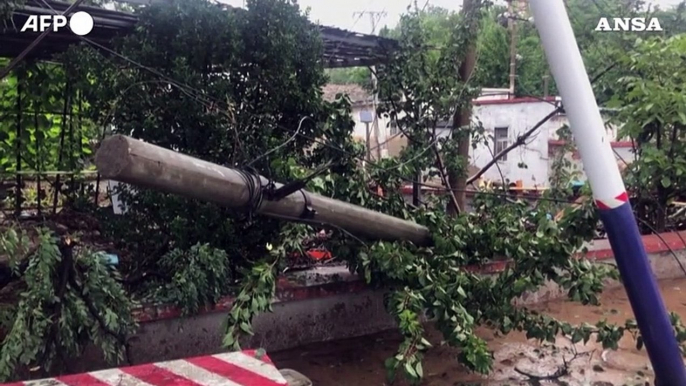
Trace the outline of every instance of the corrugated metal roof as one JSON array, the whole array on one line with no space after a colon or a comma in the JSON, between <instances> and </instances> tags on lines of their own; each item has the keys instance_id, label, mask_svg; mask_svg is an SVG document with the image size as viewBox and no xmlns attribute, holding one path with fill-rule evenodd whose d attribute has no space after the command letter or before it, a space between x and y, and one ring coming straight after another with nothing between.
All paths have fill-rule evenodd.
<instances>
[{"instance_id":1,"label":"corrugated metal roof","mask_svg":"<svg viewBox=\"0 0 686 386\"><path fill-rule=\"evenodd\" d=\"M323 61L326 68L368 66L383 63L391 52L398 46L395 40L372 35L367 35L332 27L318 26L324 45ZM27 0L25 5L15 11L11 19L6 22L0 36L0 57L15 57L39 36L40 32L19 31L30 15L52 15L56 12L63 13L71 4L66 2L50 0ZM128 33L133 29L138 19L136 14L97 7L80 5L74 12L80 10L88 12L94 18L94 28L85 38L111 49L110 42L115 36ZM64 28L56 32L52 32L34 49L28 57L38 59L50 59L53 54L65 51L69 45L82 42L81 37ZM220 8L236 10L240 9L218 4ZM141 0L144 4L149 0Z\"/></svg>"}]
</instances>

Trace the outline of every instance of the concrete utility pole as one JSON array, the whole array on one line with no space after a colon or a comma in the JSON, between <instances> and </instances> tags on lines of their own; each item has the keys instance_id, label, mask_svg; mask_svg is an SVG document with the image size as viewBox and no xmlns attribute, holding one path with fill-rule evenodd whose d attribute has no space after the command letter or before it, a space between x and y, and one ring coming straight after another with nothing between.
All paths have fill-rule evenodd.
<instances>
[{"instance_id":1,"label":"concrete utility pole","mask_svg":"<svg viewBox=\"0 0 686 386\"><path fill-rule=\"evenodd\" d=\"M381 150L382 142L380 136L379 124L377 115L378 95L376 91L377 85L377 79L375 75L376 70L376 66L371 66L372 71L371 76L372 88L374 91L372 98L372 106L374 113L374 120L372 124L372 127L376 141L376 152L377 160L380 160L382 155ZM362 18L365 14L370 17L371 29L371 35L376 35L378 24L387 14L385 11L364 11L360 12L356 12L352 15ZM368 135L367 136L367 142L368 150L371 146L370 141L370 129L367 128ZM368 154L368 159L371 160L371 153Z\"/></svg>"},{"instance_id":2,"label":"concrete utility pole","mask_svg":"<svg viewBox=\"0 0 686 386\"><path fill-rule=\"evenodd\" d=\"M228 207L243 207L254 205L257 213L293 221L317 222L324 225L329 224L344 229L353 234L381 240L408 240L418 245L430 245L431 241L429 230L421 225L299 189L279 200L259 199L262 192L258 187L267 185L269 181L261 176L253 176L237 170L210 163L125 136L117 135L105 139L96 154L95 163L103 178L219 204ZM275 183L277 189L284 185Z\"/></svg>"},{"instance_id":3,"label":"concrete utility pole","mask_svg":"<svg viewBox=\"0 0 686 386\"><path fill-rule=\"evenodd\" d=\"M450 187L454 189L455 200L458 207L454 204L452 200L448 203L447 210L449 215L455 215L466 208L466 197L467 177L465 173L458 173L454 170L448 170L448 179ZM467 48L464 60L461 64L459 71L460 78L464 82L468 82L474 70L476 58L476 42L472 41ZM452 135L454 136L464 127L468 128L471 124L471 102L467 107L457 110L454 115L453 120ZM465 135L460 137L458 141L458 155L464 159L469 160L469 154L470 140L469 136ZM473 11L474 5L473 0L464 0L462 10L463 14L468 15ZM478 27L478 20L470 20L472 31L475 31Z\"/></svg>"},{"instance_id":4,"label":"concrete utility pole","mask_svg":"<svg viewBox=\"0 0 686 386\"><path fill-rule=\"evenodd\" d=\"M510 62L509 85L509 89L510 97L513 97L515 93L517 49L517 20L519 12L519 4L516 3L517 0L508 0L508 10L509 14L508 21L508 28L510 32Z\"/></svg>"},{"instance_id":5,"label":"concrete utility pole","mask_svg":"<svg viewBox=\"0 0 686 386\"><path fill-rule=\"evenodd\" d=\"M548 62L570 122L570 126L586 172L601 219L605 227L627 294L656 376L655 386L686 385L686 371L673 328L650 264L624 184L616 163L598 106L564 4L562 0L530 0L530 5Z\"/></svg>"}]
</instances>

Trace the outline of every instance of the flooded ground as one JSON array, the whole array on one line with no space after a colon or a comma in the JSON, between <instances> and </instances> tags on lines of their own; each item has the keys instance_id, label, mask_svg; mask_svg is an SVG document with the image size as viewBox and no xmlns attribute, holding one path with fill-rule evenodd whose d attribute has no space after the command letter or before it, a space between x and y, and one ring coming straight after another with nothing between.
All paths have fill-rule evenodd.
<instances>
[{"instance_id":1,"label":"flooded ground","mask_svg":"<svg viewBox=\"0 0 686 386\"><path fill-rule=\"evenodd\" d=\"M438 345L427 353L424 363L425 386L494 385L578 385L609 386L613 385L642 386L648 382L653 384L653 374L645 351L636 350L634 340L628 336L623 339L617 352L605 351L598 344L574 345L564 337L559 338L555 346L541 346L517 333L498 338L491 332L485 329L479 332L488 342L495 355L495 370L487 379L471 374L457 364L456 350ZM366 337L311 345L270 355L279 368L291 368L309 377L316 386L386 386L383 360L393 355L398 345L399 339L393 331ZM607 292L601 297L602 307L587 307L563 301L540 305L537 309L557 318L576 323L588 322L593 323L602 319L621 323L634 316L622 287ZM669 309L686 319L686 279L660 282L663 295ZM430 340L434 343L442 341L438 333L432 331ZM568 374L558 377L560 369L564 368L565 361ZM402 381L395 385L406 385Z\"/></svg>"}]
</instances>

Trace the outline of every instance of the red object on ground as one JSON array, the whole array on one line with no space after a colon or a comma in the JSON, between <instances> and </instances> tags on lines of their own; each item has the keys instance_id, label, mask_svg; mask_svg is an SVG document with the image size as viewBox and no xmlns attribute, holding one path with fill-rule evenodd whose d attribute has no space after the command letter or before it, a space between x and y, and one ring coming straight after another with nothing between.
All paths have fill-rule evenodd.
<instances>
[{"instance_id":1,"label":"red object on ground","mask_svg":"<svg viewBox=\"0 0 686 386\"><path fill-rule=\"evenodd\" d=\"M332 258L331 252L327 250L310 250L306 252L308 257L316 261L321 261L328 260Z\"/></svg>"},{"instance_id":2,"label":"red object on ground","mask_svg":"<svg viewBox=\"0 0 686 386\"><path fill-rule=\"evenodd\" d=\"M214 385L237 386L284 386L288 383L266 355L259 356L254 349L240 352L236 352L157 363L118 368L87 373L63 376L47 379L4 384L0 386L38 386L42 385L61 386L111 386L115 385L138 386L203 386Z\"/></svg>"}]
</instances>

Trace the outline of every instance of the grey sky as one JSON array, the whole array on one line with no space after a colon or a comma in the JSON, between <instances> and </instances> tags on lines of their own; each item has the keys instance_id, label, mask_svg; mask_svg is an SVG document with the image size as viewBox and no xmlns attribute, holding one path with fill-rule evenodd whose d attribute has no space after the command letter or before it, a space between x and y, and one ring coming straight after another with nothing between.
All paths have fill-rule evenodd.
<instances>
[{"instance_id":1,"label":"grey sky","mask_svg":"<svg viewBox=\"0 0 686 386\"><path fill-rule=\"evenodd\" d=\"M381 20L380 25L387 25L392 26L396 24L401 14L405 12L409 4L413 4L415 0L298 0L303 8L311 7L310 19L323 25L334 26L363 33L371 33L371 22L367 14L361 19L353 16L354 12L367 11L383 11L387 13L386 17ZM432 5L454 10L459 10L463 0L428 0ZM678 4L680 0L651 0L655 3L664 7ZM242 6L245 0L218 0L233 6ZM427 0L417 0L421 7Z\"/></svg>"}]
</instances>

